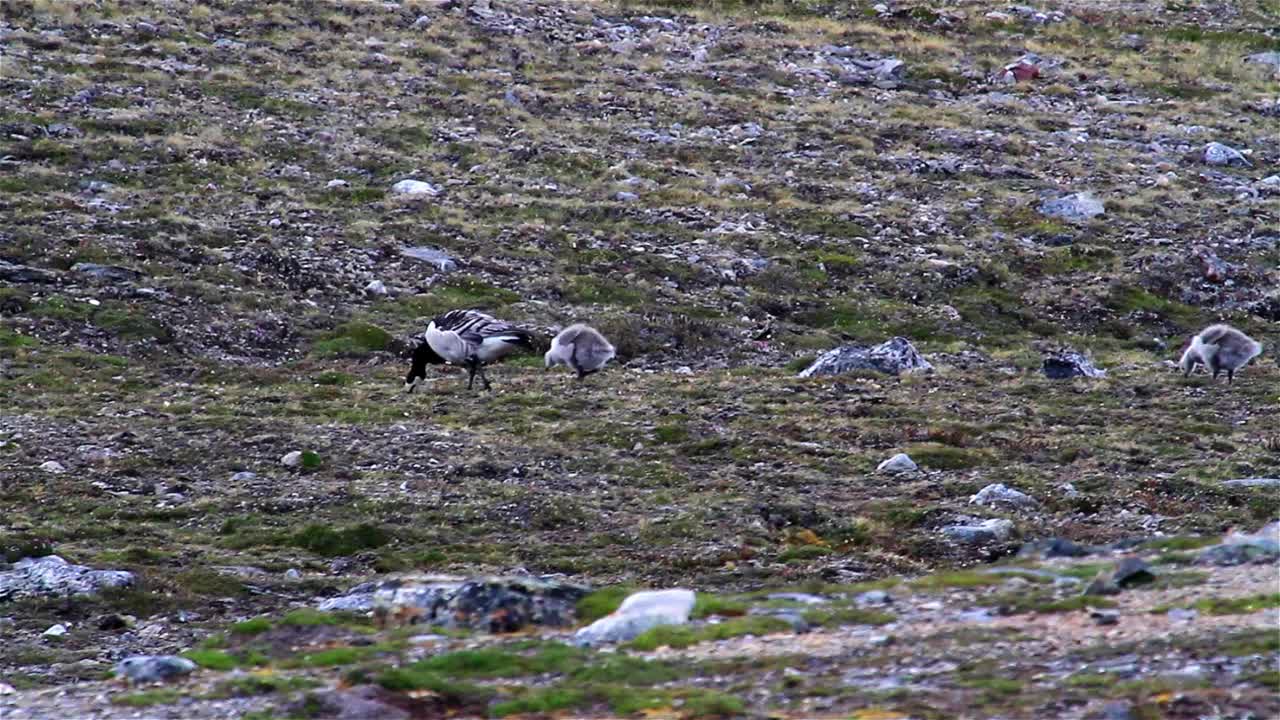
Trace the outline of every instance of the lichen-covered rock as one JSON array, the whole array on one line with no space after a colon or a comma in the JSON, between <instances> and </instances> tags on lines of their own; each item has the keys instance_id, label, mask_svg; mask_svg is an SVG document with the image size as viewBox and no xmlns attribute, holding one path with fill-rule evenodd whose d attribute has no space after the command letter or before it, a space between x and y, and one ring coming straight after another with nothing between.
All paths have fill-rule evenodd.
<instances>
[{"instance_id":1,"label":"lichen-covered rock","mask_svg":"<svg viewBox=\"0 0 1280 720\"><path fill-rule=\"evenodd\" d=\"M439 272L450 272L457 269L457 261L449 254L436 248L421 246L407 247L401 250L401 255L432 264Z\"/></svg>"},{"instance_id":2,"label":"lichen-covered rock","mask_svg":"<svg viewBox=\"0 0 1280 720\"><path fill-rule=\"evenodd\" d=\"M196 664L188 659L171 655L150 656L145 655L125 658L115 666L115 673L135 684L162 682L189 674L197 668Z\"/></svg>"},{"instance_id":3,"label":"lichen-covered rock","mask_svg":"<svg viewBox=\"0 0 1280 720\"><path fill-rule=\"evenodd\" d=\"M489 632L512 632L531 625L564 626L574 623L576 602L589 592L589 588L553 579L528 576L467 578L437 575L401 577L357 586L345 595L320 602L318 608L325 611L377 612L398 622L426 624L449 628L466 628Z\"/></svg>"},{"instance_id":4,"label":"lichen-covered rock","mask_svg":"<svg viewBox=\"0 0 1280 720\"><path fill-rule=\"evenodd\" d=\"M107 588L124 587L134 584L135 576L128 571L96 570L87 567L68 563L56 554L42 557L21 559L11 569L0 573L0 602L26 598L47 597L64 597L96 594Z\"/></svg>"},{"instance_id":5,"label":"lichen-covered rock","mask_svg":"<svg viewBox=\"0 0 1280 720\"><path fill-rule=\"evenodd\" d=\"M1046 356L1043 361L1043 371L1046 377L1053 379L1068 379L1074 377L1082 377L1098 378L1106 376L1106 371L1095 366L1089 358L1077 352L1071 351L1059 351Z\"/></svg>"},{"instance_id":6,"label":"lichen-covered rock","mask_svg":"<svg viewBox=\"0 0 1280 720\"><path fill-rule=\"evenodd\" d=\"M1203 150L1202 159L1205 164L1221 166L1231 166L1247 168L1252 167L1252 163L1238 150L1219 142L1210 142Z\"/></svg>"},{"instance_id":7,"label":"lichen-covered rock","mask_svg":"<svg viewBox=\"0 0 1280 720\"><path fill-rule=\"evenodd\" d=\"M940 529L943 535L952 541L960 544L979 545L1007 540L1013 534L1014 526L1011 520L1000 518L992 518L977 523L957 524L945 526Z\"/></svg>"},{"instance_id":8,"label":"lichen-covered rock","mask_svg":"<svg viewBox=\"0 0 1280 720\"><path fill-rule=\"evenodd\" d=\"M895 337L886 342L872 347L858 346L845 346L831 350L818 357L811 365L800 372L799 378L827 375L836 375L857 370L870 370L893 375L909 372L932 371L932 365L919 354L909 341L901 337Z\"/></svg>"},{"instance_id":9,"label":"lichen-covered rock","mask_svg":"<svg viewBox=\"0 0 1280 720\"><path fill-rule=\"evenodd\" d=\"M647 591L635 593L627 597L617 611L579 630L574 637L574 642L584 647L606 643L624 642L633 639L649 629L657 626L687 623L695 603L695 592L683 589L669 589L660 591Z\"/></svg>"},{"instance_id":10,"label":"lichen-covered rock","mask_svg":"<svg viewBox=\"0 0 1280 720\"><path fill-rule=\"evenodd\" d=\"M1082 222L1105 213L1105 206L1103 202L1094 197L1091 193L1083 192L1045 201L1039 206L1038 211L1043 215L1072 222Z\"/></svg>"},{"instance_id":11,"label":"lichen-covered rock","mask_svg":"<svg viewBox=\"0 0 1280 720\"><path fill-rule=\"evenodd\" d=\"M1036 500L1022 492L998 483L987 485L969 499L970 504L974 504L994 507L1027 508L1037 505Z\"/></svg>"}]
</instances>

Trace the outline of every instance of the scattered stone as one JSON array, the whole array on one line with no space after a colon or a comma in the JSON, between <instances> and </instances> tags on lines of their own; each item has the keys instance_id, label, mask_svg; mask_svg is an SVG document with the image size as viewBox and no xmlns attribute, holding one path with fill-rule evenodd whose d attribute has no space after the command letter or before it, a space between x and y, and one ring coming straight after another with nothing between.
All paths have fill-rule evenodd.
<instances>
[{"instance_id":1,"label":"scattered stone","mask_svg":"<svg viewBox=\"0 0 1280 720\"><path fill-rule=\"evenodd\" d=\"M619 191L614 194L613 199L622 202L633 202L638 200L639 196L635 193L627 191Z\"/></svg>"},{"instance_id":2,"label":"scattered stone","mask_svg":"<svg viewBox=\"0 0 1280 720\"><path fill-rule=\"evenodd\" d=\"M421 30L430 27L433 21L431 17L426 15L421 15L414 20L412 27L415 29Z\"/></svg>"},{"instance_id":3,"label":"scattered stone","mask_svg":"<svg viewBox=\"0 0 1280 720\"><path fill-rule=\"evenodd\" d=\"M0 682L0 696L6 696L11 695L16 693L16 690L13 686L3 682Z\"/></svg>"},{"instance_id":4,"label":"scattered stone","mask_svg":"<svg viewBox=\"0 0 1280 720\"><path fill-rule=\"evenodd\" d=\"M107 588L126 587L134 584L135 576L127 571L96 570L83 566L70 564L55 554L42 557L21 559L13 565L11 570L0 572L0 602L37 597L67 597L81 595L94 595Z\"/></svg>"},{"instance_id":5,"label":"scattered stone","mask_svg":"<svg viewBox=\"0 0 1280 720\"><path fill-rule=\"evenodd\" d=\"M1102 710L1102 720L1135 720L1131 703L1124 701L1114 701L1106 703Z\"/></svg>"},{"instance_id":6,"label":"scattered stone","mask_svg":"<svg viewBox=\"0 0 1280 720\"><path fill-rule=\"evenodd\" d=\"M197 668L196 664L188 659L172 655L142 655L129 657L118 663L115 668L116 675L125 678L134 684L143 684L163 682L190 674Z\"/></svg>"},{"instance_id":7,"label":"scattered stone","mask_svg":"<svg viewBox=\"0 0 1280 720\"><path fill-rule=\"evenodd\" d=\"M1000 518L993 518L978 523L949 525L941 528L943 535L954 542L972 545L979 545L1007 540L1013 534L1014 526L1011 520Z\"/></svg>"},{"instance_id":8,"label":"scattered stone","mask_svg":"<svg viewBox=\"0 0 1280 720\"><path fill-rule=\"evenodd\" d=\"M241 471L232 475L230 479L231 482L248 482L256 480L259 476L255 473L250 471Z\"/></svg>"},{"instance_id":9,"label":"scattered stone","mask_svg":"<svg viewBox=\"0 0 1280 720\"><path fill-rule=\"evenodd\" d=\"M0 280L16 283L55 283L58 279L58 275L50 271L0 260Z\"/></svg>"},{"instance_id":10,"label":"scattered stone","mask_svg":"<svg viewBox=\"0 0 1280 720\"><path fill-rule=\"evenodd\" d=\"M1085 557L1096 551L1091 548L1080 545L1068 539L1055 537L1049 539L1030 542L1023 545L1018 552L1018 557L1038 557L1046 559L1061 557Z\"/></svg>"},{"instance_id":11,"label":"scattered stone","mask_svg":"<svg viewBox=\"0 0 1280 720\"><path fill-rule=\"evenodd\" d=\"M877 472L894 474L899 473L913 472L918 469L918 465L905 453L899 453L882 462L876 468Z\"/></svg>"},{"instance_id":12,"label":"scattered stone","mask_svg":"<svg viewBox=\"0 0 1280 720\"><path fill-rule=\"evenodd\" d=\"M280 459L281 464L287 467L299 467L302 463L302 451L295 450L288 453Z\"/></svg>"},{"instance_id":13,"label":"scattered stone","mask_svg":"<svg viewBox=\"0 0 1280 720\"><path fill-rule=\"evenodd\" d=\"M1171 621L1180 622L1191 622L1198 618L1198 612L1192 609L1172 608L1165 614Z\"/></svg>"},{"instance_id":14,"label":"scattered stone","mask_svg":"<svg viewBox=\"0 0 1280 720\"><path fill-rule=\"evenodd\" d=\"M245 48L245 44L241 42L232 40L228 38L220 38L214 41L213 46L216 50L231 51L237 51Z\"/></svg>"},{"instance_id":15,"label":"scattered stone","mask_svg":"<svg viewBox=\"0 0 1280 720\"><path fill-rule=\"evenodd\" d=\"M995 77L996 82L1003 84L1011 85L1021 82L1027 82L1039 78L1041 74L1040 58L1033 54L1029 53L1004 67Z\"/></svg>"},{"instance_id":16,"label":"scattered stone","mask_svg":"<svg viewBox=\"0 0 1280 720\"><path fill-rule=\"evenodd\" d=\"M98 630L107 631L123 630L131 626L136 622L136 617L128 616L113 613L105 615L98 620L97 626Z\"/></svg>"},{"instance_id":17,"label":"scattered stone","mask_svg":"<svg viewBox=\"0 0 1280 720\"><path fill-rule=\"evenodd\" d=\"M1280 560L1280 521L1275 521L1261 528L1258 532L1253 534L1233 533L1227 536L1221 544L1205 548L1197 557L1196 563L1207 565L1230 566L1252 563L1269 562Z\"/></svg>"},{"instance_id":18,"label":"scattered stone","mask_svg":"<svg viewBox=\"0 0 1280 720\"><path fill-rule=\"evenodd\" d=\"M872 347L858 346L845 346L833 349L820 356L807 368L801 371L798 376L802 378L826 375L837 375L856 370L871 370L892 375L897 375L906 372L931 371L933 366L919 354L909 341L901 337L895 337L888 341Z\"/></svg>"},{"instance_id":19,"label":"scattered stone","mask_svg":"<svg viewBox=\"0 0 1280 720\"><path fill-rule=\"evenodd\" d=\"M336 189L349 187L350 183L348 181L341 179L331 179L325 185L326 189Z\"/></svg>"},{"instance_id":20,"label":"scattered stone","mask_svg":"<svg viewBox=\"0 0 1280 720\"><path fill-rule=\"evenodd\" d=\"M695 592L683 589L671 589L659 591L646 591L635 593L627 597L617 611L579 630L574 637L575 645L590 646L606 643L624 642L633 639L650 628L662 625L677 625L687 623L695 602Z\"/></svg>"},{"instance_id":21,"label":"scattered stone","mask_svg":"<svg viewBox=\"0 0 1280 720\"><path fill-rule=\"evenodd\" d=\"M365 286L364 291L367 295L376 296L384 296L388 295L388 290L385 284L379 280L373 280Z\"/></svg>"},{"instance_id":22,"label":"scattered stone","mask_svg":"<svg viewBox=\"0 0 1280 720\"><path fill-rule=\"evenodd\" d=\"M1106 371L1095 366L1089 358L1075 351L1064 350L1051 353L1044 358L1042 368L1044 375L1050 379L1067 379L1075 377L1101 378L1106 376Z\"/></svg>"},{"instance_id":23,"label":"scattered stone","mask_svg":"<svg viewBox=\"0 0 1280 720\"><path fill-rule=\"evenodd\" d=\"M61 474L66 472L65 467L59 462L50 460L43 463L39 466L39 469L45 472L53 474Z\"/></svg>"},{"instance_id":24,"label":"scattered stone","mask_svg":"<svg viewBox=\"0 0 1280 720\"><path fill-rule=\"evenodd\" d=\"M1103 571L1085 588L1083 595L1114 595L1120 593L1125 588L1149 583L1155 580L1155 575L1146 561L1133 555L1119 560L1113 570L1109 572Z\"/></svg>"},{"instance_id":25,"label":"scattered stone","mask_svg":"<svg viewBox=\"0 0 1280 720\"><path fill-rule=\"evenodd\" d=\"M1041 214L1047 216L1065 220L1071 222L1083 222L1105 213L1105 204L1088 192L1082 192L1043 202L1038 209Z\"/></svg>"},{"instance_id":26,"label":"scattered stone","mask_svg":"<svg viewBox=\"0 0 1280 720\"><path fill-rule=\"evenodd\" d=\"M42 637L59 638L63 636L68 632L68 628L63 624L59 623L51 626L41 633Z\"/></svg>"},{"instance_id":27,"label":"scattered stone","mask_svg":"<svg viewBox=\"0 0 1280 720\"><path fill-rule=\"evenodd\" d=\"M565 626L573 623L576 602L590 591L587 587L551 578L527 576L466 578L440 575L409 575L380 582L364 583L353 588L345 595L323 601L317 606L324 611L373 612L411 624L423 624L449 628L466 628L488 632L513 632L529 626Z\"/></svg>"},{"instance_id":28,"label":"scattered stone","mask_svg":"<svg viewBox=\"0 0 1280 720\"><path fill-rule=\"evenodd\" d=\"M1273 488L1280 487L1280 478L1248 478L1223 481L1222 485L1228 487L1248 487Z\"/></svg>"},{"instance_id":29,"label":"scattered stone","mask_svg":"<svg viewBox=\"0 0 1280 720\"><path fill-rule=\"evenodd\" d=\"M301 571L295 568L290 568L285 571L284 576L286 580L294 581L301 580L303 576L302 575Z\"/></svg>"},{"instance_id":30,"label":"scattered stone","mask_svg":"<svg viewBox=\"0 0 1280 720\"><path fill-rule=\"evenodd\" d=\"M410 179L406 179L395 183L392 187L392 192L398 195L407 196L416 196L435 197L441 194L442 189L427 182Z\"/></svg>"},{"instance_id":31,"label":"scattered stone","mask_svg":"<svg viewBox=\"0 0 1280 720\"><path fill-rule=\"evenodd\" d=\"M108 282L129 282L134 281L142 277L141 273L124 267L101 265L93 263L77 263L70 267L72 271L87 275L95 279Z\"/></svg>"},{"instance_id":32,"label":"scattered stone","mask_svg":"<svg viewBox=\"0 0 1280 720\"><path fill-rule=\"evenodd\" d=\"M444 251L434 248L422 246L423 247L409 247L401 249L401 255L433 264L441 272L450 272L456 270L458 266L457 261Z\"/></svg>"},{"instance_id":33,"label":"scattered stone","mask_svg":"<svg viewBox=\"0 0 1280 720\"><path fill-rule=\"evenodd\" d=\"M1120 615L1119 610L1109 609L1090 609L1090 618L1096 624L1101 626L1114 625L1118 624Z\"/></svg>"},{"instance_id":34,"label":"scattered stone","mask_svg":"<svg viewBox=\"0 0 1280 720\"><path fill-rule=\"evenodd\" d=\"M766 600L774 600L794 602L809 605L817 605L829 603L829 599L819 596L806 593L790 592L779 592L766 595Z\"/></svg>"},{"instance_id":35,"label":"scattered stone","mask_svg":"<svg viewBox=\"0 0 1280 720\"><path fill-rule=\"evenodd\" d=\"M1212 142L1204 147L1201 159L1205 164L1219 166L1233 166L1247 168L1252 167L1252 163L1239 151L1219 142Z\"/></svg>"},{"instance_id":36,"label":"scattered stone","mask_svg":"<svg viewBox=\"0 0 1280 720\"><path fill-rule=\"evenodd\" d=\"M874 590L861 593L854 598L855 602L859 605L883 605L890 604L894 601L888 592L881 590Z\"/></svg>"},{"instance_id":37,"label":"scattered stone","mask_svg":"<svg viewBox=\"0 0 1280 720\"><path fill-rule=\"evenodd\" d=\"M1202 265L1202 272L1205 279L1214 283L1224 283L1230 276L1230 266L1209 248L1202 246L1193 247L1193 252Z\"/></svg>"},{"instance_id":38,"label":"scattered stone","mask_svg":"<svg viewBox=\"0 0 1280 720\"><path fill-rule=\"evenodd\" d=\"M1001 483L987 485L976 494L970 497L969 504L974 504L995 507L1025 508L1032 507L1038 504L1032 497L1015 489L1010 488Z\"/></svg>"},{"instance_id":39,"label":"scattered stone","mask_svg":"<svg viewBox=\"0 0 1280 720\"><path fill-rule=\"evenodd\" d=\"M361 685L349 688L308 693L304 698L287 706L287 714L291 717L320 717L338 720L407 720L413 716L406 710L395 705L396 700L395 693L375 685Z\"/></svg>"}]
</instances>

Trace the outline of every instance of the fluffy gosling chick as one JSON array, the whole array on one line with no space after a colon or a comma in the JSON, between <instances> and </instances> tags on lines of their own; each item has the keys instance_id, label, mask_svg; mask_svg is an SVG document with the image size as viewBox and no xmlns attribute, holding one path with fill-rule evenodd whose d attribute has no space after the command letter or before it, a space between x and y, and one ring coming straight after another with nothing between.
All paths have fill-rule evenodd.
<instances>
[{"instance_id":1,"label":"fluffy gosling chick","mask_svg":"<svg viewBox=\"0 0 1280 720\"><path fill-rule=\"evenodd\" d=\"M1179 363L1185 378L1193 371L1196 365L1204 365L1215 379L1224 371L1227 375L1229 385L1233 381L1235 372L1242 368L1262 351L1261 345L1236 328L1223 324L1215 324L1205 329L1195 336L1183 354Z\"/></svg>"},{"instance_id":2,"label":"fluffy gosling chick","mask_svg":"<svg viewBox=\"0 0 1280 720\"><path fill-rule=\"evenodd\" d=\"M600 332L584 324L574 324L560 332L553 340L550 349L544 354L545 366L549 369L561 363L577 372L579 381L587 375L598 372L607 362L615 357L615 349Z\"/></svg>"}]
</instances>

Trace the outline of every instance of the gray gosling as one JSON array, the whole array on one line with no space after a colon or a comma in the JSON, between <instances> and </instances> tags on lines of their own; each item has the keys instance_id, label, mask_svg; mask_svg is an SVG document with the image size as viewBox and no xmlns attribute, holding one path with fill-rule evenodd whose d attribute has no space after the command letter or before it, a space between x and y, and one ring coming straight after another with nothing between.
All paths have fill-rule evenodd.
<instances>
[{"instance_id":1,"label":"gray gosling","mask_svg":"<svg viewBox=\"0 0 1280 720\"><path fill-rule=\"evenodd\" d=\"M1227 374L1228 384L1232 383L1236 371L1242 368L1262 351L1261 345L1236 328L1223 324L1215 324L1205 329L1195 336L1183 354L1179 363L1185 377L1190 375L1196 365L1204 365L1216 380L1223 371Z\"/></svg>"},{"instance_id":2,"label":"gray gosling","mask_svg":"<svg viewBox=\"0 0 1280 720\"><path fill-rule=\"evenodd\" d=\"M574 324L560 332L553 340L550 348L544 355L545 365L547 370L562 363L577 372L579 382L588 375L597 372L608 362L615 357L615 349L600 332L584 324Z\"/></svg>"}]
</instances>

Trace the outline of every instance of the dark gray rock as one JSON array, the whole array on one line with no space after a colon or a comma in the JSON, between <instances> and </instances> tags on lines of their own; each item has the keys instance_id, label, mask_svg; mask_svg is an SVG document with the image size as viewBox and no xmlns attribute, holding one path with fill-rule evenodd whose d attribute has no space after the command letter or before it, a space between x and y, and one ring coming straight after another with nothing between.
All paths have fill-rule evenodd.
<instances>
[{"instance_id":1,"label":"dark gray rock","mask_svg":"<svg viewBox=\"0 0 1280 720\"><path fill-rule=\"evenodd\" d=\"M1107 609L1090 609L1090 618L1096 624L1102 626L1113 625L1118 624L1120 615L1119 610Z\"/></svg>"},{"instance_id":2,"label":"dark gray rock","mask_svg":"<svg viewBox=\"0 0 1280 720\"><path fill-rule=\"evenodd\" d=\"M1106 376L1106 371L1098 368L1086 357L1078 352L1070 351L1060 351L1051 354L1044 358L1043 369L1045 376L1051 379L1067 379L1075 377L1082 377L1098 378Z\"/></svg>"},{"instance_id":3,"label":"dark gray rock","mask_svg":"<svg viewBox=\"0 0 1280 720\"><path fill-rule=\"evenodd\" d=\"M71 268L72 272L80 273L101 281L112 282L127 282L134 281L142 277L141 273L124 267L103 265L92 263L76 263Z\"/></svg>"},{"instance_id":4,"label":"dark gray rock","mask_svg":"<svg viewBox=\"0 0 1280 720\"><path fill-rule=\"evenodd\" d=\"M1018 557L1039 557L1047 559L1059 557L1083 557L1095 553L1097 549L1080 545L1070 540L1063 538L1052 538L1044 540L1035 541L1024 544L1018 552Z\"/></svg>"},{"instance_id":5,"label":"dark gray rock","mask_svg":"<svg viewBox=\"0 0 1280 720\"><path fill-rule=\"evenodd\" d=\"M0 280L18 283L53 283L57 281L58 275L50 271L0 260Z\"/></svg>"},{"instance_id":6,"label":"dark gray rock","mask_svg":"<svg viewBox=\"0 0 1280 720\"><path fill-rule=\"evenodd\" d=\"M1126 588L1149 583L1155 580L1155 575L1146 561L1140 558L1131 556L1120 559L1112 571L1100 573L1084 590L1083 595L1116 595Z\"/></svg>"},{"instance_id":7,"label":"dark gray rock","mask_svg":"<svg viewBox=\"0 0 1280 720\"><path fill-rule=\"evenodd\" d=\"M893 600L888 592L881 590L874 590L861 593L855 597L855 602L859 605L882 605L891 604Z\"/></svg>"},{"instance_id":8,"label":"dark gray rock","mask_svg":"<svg viewBox=\"0 0 1280 720\"><path fill-rule=\"evenodd\" d=\"M429 263L434 266L441 272L451 272L458 268L457 261L447 253L435 248L421 246L423 247L409 247L401 249L401 255Z\"/></svg>"},{"instance_id":9,"label":"dark gray rock","mask_svg":"<svg viewBox=\"0 0 1280 720\"><path fill-rule=\"evenodd\" d=\"M886 342L872 347L858 346L845 346L831 350L818 357L810 366L799 373L798 377L806 377L841 374L857 370L870 370L896 376L904 372L931 371L933 366L919 354L909 341L901 337L895 337Z\"/></svg>"},{"instance_id":10,"label":"dark gray rock","mask_svg":"<svg viewBox=\"0 0 1280 720\"><path fill-rule=\"evenodd\" d=\"M115 666L116 674L135 684L163 682L190 674L197 668L195 663L185 658L171 655L150 656L149 655L127 657Z\"/></svg>"},{"instance_id":11,"label":"dark gray rock","mask_svg":"<svg viewBox=\"0 0 1280 720\"><path fill-rule=\"evenodd\" d=\"M576 602L591 590L586 587L553 579L528 576L463 578L454 576L416 575L359 585L343 596L323 601L317 606L323 611L381 612L393 617L407 617L411 622L450 628L466 628L489 632L512 632L532 625L565 626L574 623Z\"/></svg>"},{"instance_id":12,"label":"dark gray rock","mask_svg":"<svg viewBox=\"0 0 1280 720\"><path fill-rule=\"evenodd\" d=\"M1088 192L1069 195L1060 198L1044 201L1037 210L1043 215L1072 222L1083 222L1105 213L1105 204Z\"/></svg>"},{"instance_id":13,"label":"dark gray rock","mask_svg":"<svg viewBox=\"0 0 1280 720\"><path fill-rule=\"evenodd\" d=\"M107 588L131 586L135 581L134 575L126 571L96 570L83 566L70 564L56 554L42 557L22 559L15 563L10 571L0 572L0 602L27 598L50 597L66 597L96 594Z\"/></svg>"}]
</instances>

